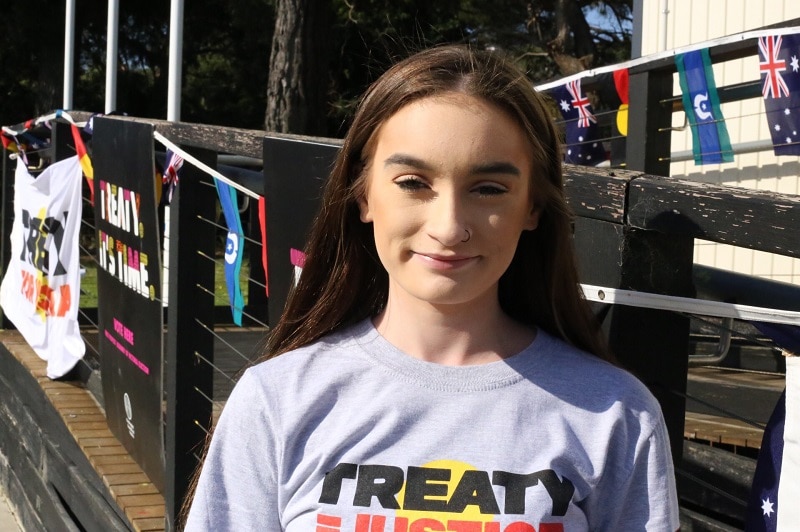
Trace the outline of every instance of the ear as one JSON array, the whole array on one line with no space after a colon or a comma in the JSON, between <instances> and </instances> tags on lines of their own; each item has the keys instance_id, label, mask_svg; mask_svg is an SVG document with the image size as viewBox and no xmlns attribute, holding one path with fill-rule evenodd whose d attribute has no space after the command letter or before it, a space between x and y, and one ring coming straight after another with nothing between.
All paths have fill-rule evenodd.
<instances>
[{"instance_id":1,"label":"ear","mask_svg":"<svg viewBox=\"0 0 800 532\"><path fill-rule=\"evenodd\" d=\"M541 208L534 205L531 209L526 218L524 228L526 230L535 230L538 226L541 213Z\"/></svg>"},{"instance_id":2,"label":"ear","mask_svg":"<svg viewBox=\"0 0 800 532\"><path fill-rule=\"evenodd\" d=\"M357 201L360 213L360 220L364 223L369 223L373 222L373 217L365 194L362 194Z\"/></svg>"}]
</instances>

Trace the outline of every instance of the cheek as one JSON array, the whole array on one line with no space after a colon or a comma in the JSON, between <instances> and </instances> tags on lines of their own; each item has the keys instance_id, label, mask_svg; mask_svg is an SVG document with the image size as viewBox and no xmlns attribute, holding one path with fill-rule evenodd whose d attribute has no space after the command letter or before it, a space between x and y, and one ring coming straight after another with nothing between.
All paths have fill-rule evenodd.
<instances>
[{"instance_id":1,"label":"cheek","mask_svg":"<svg viewBox=\"0 0 800 532\"><path fill-rule=\"evenodd\" d=\"M521 233L525 228L521 220L504 216L499 214L494 214L487 217L486 230L486 237L493 246L496 253L513 256L515 252Z\"/></svg>"},{"instance_id":2,"label":"cheek","mask_svg":"<svg viewBox=\"0 0 800 532\"><path fill-rule=\"evenodd\" d=\"M372 215L371 219L376 243L388 243L394 240L404 238L413 235L418 229L419 225L410 209L406 210L394 208L388 205L383 206L379 205L373 205L371 211Z\"/></svg>"}]
</instances>

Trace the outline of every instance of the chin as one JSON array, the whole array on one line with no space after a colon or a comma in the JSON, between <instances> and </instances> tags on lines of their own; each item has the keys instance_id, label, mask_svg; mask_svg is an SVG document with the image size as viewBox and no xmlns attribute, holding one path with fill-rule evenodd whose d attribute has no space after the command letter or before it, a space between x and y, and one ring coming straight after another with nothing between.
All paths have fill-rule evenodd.
<instances>
[{"instance_id":1,"label":"chin","mask_svg":"<svg viewBox=\"0 0 800 532\"><path fill-rule=\"evenodd\" d=\"M477 292L473 290L467 290L464 286L456 285L447 288L441 287L432 288L432 289L418 292L412 295L420 300L435 306L445 306L480 305L485 304L488 298L493 297L496 301L496 293L489 290L485 291Z\"/></svg>"}]
</instances>

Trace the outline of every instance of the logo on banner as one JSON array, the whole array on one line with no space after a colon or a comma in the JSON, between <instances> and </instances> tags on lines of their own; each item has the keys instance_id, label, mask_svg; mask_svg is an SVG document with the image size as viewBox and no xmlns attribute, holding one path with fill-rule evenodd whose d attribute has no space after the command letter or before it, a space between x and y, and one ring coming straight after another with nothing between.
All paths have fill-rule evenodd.
<instances>
[{"instance_id":1,"label":"logo on banner","mask_svg":"<svg viewBox=\"0 0 800 532\"><path fill-rule=\"evenodd\" d=\"M703 121L712 118L713 116L709 106L709 98L707 93L697 93L694 98L694 109L698 119Z\"/></svg>"},{"instance_id":2,"label":"logo on banner","mask_svg":"<svg viewBox=\"0 0 800 532\"><path fill-rule=\"evenodd\" d=\"M133 416L132 406L129 394L126 391L123 396L124 412L125 410L127 428L131 438L135 438L135 428L132 420Z\"/></svg>"},{"instance_id":3,"label":"logo on banner","mask_svg":"<svg viewBox=\"0 0 800 532\"><path fill-rule=\"evenodd\" d=\"M21 235L21 251L19 260L32 266L36 272L21 271L22 280L20 293L35 306L36 312L44 322L48 316L64 317L70 309L71 292L69 284L64 284L59 287L52 288L49 281L50 277L66 275L67 271L61 256L62 246L64 242L65 228L68 214L66 211L58 218L46 215L46 209L42 208L34 215L26 209L22 209L21 216L23 231ZM51 271L50 257L51 251L55 252L55 265Z\"/></svg>"},{"instance_id":4,"label":"logo on banner","mask_svg":"<svg viewBox=\"0 0 800 532\"><path fill-rule=\"evenodd\" d=\"M236 232L229 232L227 235L227 239L225 251L225 261L229 264L234 264L236 260L238 253L238 249L239 245L238 240L238 236Z\"/></svg>"},{"instance_id":5,"label":"logo on banner","mask_svg":"<svg viewBox=\"0 0 800 532\"><path fill-rule=\"evenodd\" d=\"M64 212L59 220L51 216L46 216L46 209L42 207L35 216L25 209L22 210L23 240L22 252L20 259L47 275L64 275L67 271L61 259L61 252L68 213ZM56 253L56 264L53 272L49 272L49 258L48 245L51 241Z\"/></svg>"}]
</instances>

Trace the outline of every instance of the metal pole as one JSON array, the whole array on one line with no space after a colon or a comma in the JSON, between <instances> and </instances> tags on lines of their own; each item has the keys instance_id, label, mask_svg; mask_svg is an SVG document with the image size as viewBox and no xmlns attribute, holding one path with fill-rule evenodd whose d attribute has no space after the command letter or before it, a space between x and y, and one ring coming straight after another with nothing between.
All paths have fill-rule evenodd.
<instances>
[{"instance_id":1,"label":"metal pole","mask_svg":"<svg viewBox=\"0 0 800 532\"><path fill-rule=\"evenodd\" d=\"M660 19L660 38L661 36L660 51L664 52L663 51L667 50L668 36L667 38L668 22L669 8L669 4L668 0L661 0Z\"/></svg>"},{"instance_id":2,"label":"metal pole","mask_svg":"<svg viewBox=\"0 0 800 532\"><path fill-rule=\"evenodd\" d=\"M169 69L168 80L168 91L167 120L172 121L180 121L181 91L182 61L183 21L184 4L184 0L171 0L170 13Z\"/></svg>"},{"instance_id":3,"label":"metal pole","mask_svg":"<svg viewBox=\"0 0 800 532\"><path fill-rule=\"evenodd\" d=\"M106 77L105 113L109 113L116 110L117 84L118 46L119 0L109 0L108 7L107 36Z\"/></svg>"},{"instance_id":4,"label":"metal pole","mask_svg":"<svg viewBox=\"0 0 800 532\"><path fill-rule=\"evenodd\" d=\"M66 0L65 31L64 64L63 97L62 108L66 110L72 109L73 105L74 56L75 46L75 0Z\"/></svg>"}]
</instances>

